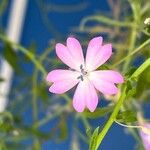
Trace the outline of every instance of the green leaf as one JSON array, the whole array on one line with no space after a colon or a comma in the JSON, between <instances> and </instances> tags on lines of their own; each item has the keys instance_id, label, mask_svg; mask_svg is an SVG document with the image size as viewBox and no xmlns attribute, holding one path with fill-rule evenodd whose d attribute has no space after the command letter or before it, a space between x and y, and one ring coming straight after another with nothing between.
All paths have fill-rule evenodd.
<instances>
[{"instance_id":1,"label":"green leaf","mask_svg":"<svg viewBox=\"0 0 150 150\"><path fill-rule=\"evenodd\" d=\"M18 73L22 72L21 71L21 68L19 67L18 58L16 54L11 45L7 42L5 44L4 51L3 55L4 57L14 70Z\"/></svg>"},{"instance_id":2,"label":"green leaf","mask_svg":"<svg viewBox=\"0 0 150 150\"><path fill-rule=\"evenodd\" d=\"M142 95L145 90L150 90L150 67L147 68L147 69L142 72L138 79L136 89L135 97L138 98Z\"/></svg>"},{"instance_id":3,"label":"green leaf","mask_svg":"<svg viewBox=\"0 0 150 150\"><path fill-rule=\"evenodd\" d=\"M128 78L134 73L137 68L135 67L130 67L126 73L125 72L125 77Z\"/></svg>"},{"instance_id":4,"label":"green leaf","mask_svg":"<svg viewBox=\"0 0 150 150\"><path fill-rule=\"evenodd\" d=\"M135 95L136 91L136 82L133 81L135 80L129 80L125 83L127 84L126 95L127 100L128 99L133 96Z\"/></svg>"},{"instance_id":5,"label":"green leaf","mask_svg":"<svg viewBox=\"0 0 150 150\"><path fill-rule=\"evenodd\" d=\"M89 149L90 150L95 150L97 146L97 139L99 132L99 127L97 127L94 131L90 140Z\"/></svg>"},{"instance_id":6,"label":"green leaf","mask_svg":"<svg viewBox=\"0 0 150 150\"><path fill-rule=\"evenodd\" d=\"M46 84L43 84L43 83L38 87L36 89L39 96L44 102L48 102L48 93L46 89L47 89L47 88Z\"/></svg>"},{"instance_id":7,"label":"green leaf","mask_svg":"<svg viewBox=\"0 0 150 150\"><path fill-rule=\"evenodd\" d=\"M117 115L116 120L123 123L132 123L137 121L136 114L136 112L134 111L129 110L121 112Z\"/></svg>"},{"instance_id":8,"label":"green leaf","mask_svg":"<svg viewBox=\"0 0 150 150\"><path fill-rule=\"evenodd\" d=\"M101 108L97 108L94 112L91 112L87 110L84 111L83 114L85 117L92 119L102 117L109 114L109 113L113 111L114 106L112 106L114 105L105 107Z\"/></svg>"},{"instance_id":9,"label":"green leaf","mask_svg":"<svg viewBox=\"0 0 150 150\"><path fill-rule=\"evenodd\" d=\"M12 130L13 129L13 125L12 127L14 120L13 122L13 117L11 113L7 111L3 111L5 112L0 113L0 131L3 131L7 132Z\"/></svg>"},{"instance_id":10,"label":"green leaf","mask_svg":"<svg viewBox=\"0 0 150 150\"><path fill-rule=\"evenodd\" d=\"M87 128L86 131L87 136L90 137L91 137L91 128Z\"/></svg>"}]
</instances>

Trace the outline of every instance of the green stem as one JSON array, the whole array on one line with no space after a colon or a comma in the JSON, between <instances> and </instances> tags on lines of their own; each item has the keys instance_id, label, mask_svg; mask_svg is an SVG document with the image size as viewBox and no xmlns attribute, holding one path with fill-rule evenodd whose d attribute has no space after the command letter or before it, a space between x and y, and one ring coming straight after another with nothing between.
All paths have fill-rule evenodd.
<instances>
[{"instance_id":1,"label":"green stem","mask_svg":"<svg viewBox=\"0 0 150 150\"><path fill-rule=\"evenodd\" d=\"M94 150L97 150L99 145L100 145L105 136L113 123L114 122L119 111L126 97L126 91L127 87L128 86L124 85L121 96L120 97L114 109L114 110L109 119L105 125L103 129L100 133L97 138L97 142L96 149ZM134 72L130 78L127 79L129 80L133 78L137 78L146 68L150 66L150 58L148 59Z\"/></svg>"},{"instance_id":2,"label":"green stem","mask_svg":"<svg viewBox=\"0 0 150 150\"><path fill-rule=\"evenodd\" d=\"M150 58L148 58L138 69L134 72L130 78L130 79L135 78L137 78L146 68L150 66Z\"/></svg>"},{"instance_id":3,"label":"green stem","mask_svg":"<svg viewBox=\"0 0 150 150\"><path fill-rule=\"evenodd\" d=\"M96 21L110 25L122 27L132 27L136 28L135 24L128 22L124 22L115 20L102 16L89 16L85 18L81 21L80 26L80 30L84 30L84 28L85 24L89 21Z\"/></svg>"},{"instance_id":4,"label":"green stem","mask_svg":"<svg viewBox=\"0 0 150 150\"><path fill-rule=\"evenodd\" d=\"M128 51L128 53L129 55L131 51L132 52L134 49L136 41L136 37L137 33L136 32L136 28L132 28L131 35L130 43ZM129 56L123 66L123 72L127 69L131 61L131 57Z\"/></svg>"},{"instance_id":5,"label":"green stem","mask_svg":"<svg viewBox=\"0 0 150 150\"><path fill-rule=\"evenodd\" d=\"M117 65L121 64L123 62L127 59L141 50L143 49L141 48L143 48L149 44L150 44L150 39L149 39L146 41L133 51L128 55L120 60L121 61L116 62L113 66L114 67Z\"/></svg>"},{"instance_id":6,"label":"green stem","mask_svg":"<svg viewBox=\"0 0 150 150\"><path fill-rule=\"evenodd\" d=\"M53 119L61 114L63 114L61 113L68 109L68 105L66 105L62 107L57 111L55 111L57 112L53 114L49 114L44 118L40 120L40 121L35 123L34 126L36 128L37 128L45 124L51 120L52 119ZM69 106L70 106L70 105L69 104Z\"/></svg>"},{"instance_id":7,"label":"green stem","mask_svg":"<svg viewBox=\"0 0 150 150\"><path fill-rule=\"evenodd\" d=\"M37 102L37 84L38 70L35 68L33 75L32 86L32 98L33 112L33 120L36 121L37 121L38 117L38 113Z\"/></svg>"},{"instance_id":8,"label":"green stem","mask_svg":"<svg viewBox=\"0 0 150 150\"><path fill-rule=\"evenodd\" d=\"M42 65L36 58L33 53L32 53L28 50L20 45L13 42L8 39L5 35L1 34L0 35L0 39L4 41L4 42L8 42L9 43L15 48L22 52L24 54L34 63L38 70L40 70L43 74L45 77L47 73L46 71Z\"/></svg>"},{"instance_id":9,"label":"green stem","mask_svg":"<svg viewBox=\"0 0 150 150\"><path fill-rule=\"evenodd\" d=\"M97 150L102 141L107 133L111 126L115 120L118 113L126 97L126 85L123 89L123 91L114 109L114 110L109 119L105 125L103 129L98 136L97 139L96 149L94 150Z\"/></svg>"}]
</instances>

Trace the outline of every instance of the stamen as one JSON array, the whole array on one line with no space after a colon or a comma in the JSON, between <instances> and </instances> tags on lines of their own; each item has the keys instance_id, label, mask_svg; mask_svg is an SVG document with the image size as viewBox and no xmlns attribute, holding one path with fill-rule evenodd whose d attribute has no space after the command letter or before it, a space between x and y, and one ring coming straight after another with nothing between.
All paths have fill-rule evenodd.
<instances>
[{"instance_id":1,"label":"stamen","mask_svg":"<svg viewBox=\"0 0 150 150\"><path fill-rule=\"evenodd\" d=\"M83 69L83 65L81 63L80 68L82 72Z\"/></svg>"},{"instance_id":2,"label":"stamen","mask_svg":"<svg viewBox=\"0 0 150 150\"><path fill-rule=\"evenodd\" d=\"M87 71L85 71L82 64L80 66L81 74L78 78L77 76L77 79L81 79L82 82L84 80L84 76L87 75Z\"/></svg>"},{"instance_id":3,"label":"stamen","mask_svg":"<svg viewBox=\"0 0 150 150\"><path fill-rule=\"evenodd\" d=\"M78 78L77 76L77 79L81 79L82 82L84 80L82 75L81 74Z\"/></svg>"}]
</instances>

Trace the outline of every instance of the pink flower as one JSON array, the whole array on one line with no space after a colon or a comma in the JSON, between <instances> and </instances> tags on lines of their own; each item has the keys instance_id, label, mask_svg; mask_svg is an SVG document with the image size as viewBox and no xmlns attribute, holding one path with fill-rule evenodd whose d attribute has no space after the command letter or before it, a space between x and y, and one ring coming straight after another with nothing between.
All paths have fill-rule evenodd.
<instances>
[{"instance_id":1,"label":"pink flower","mask_svg":"<svg viewBox=\"0 0 150 150\"><path fill-rule=\"evenodd\" d=\"M111 44L108 44L102 45L103 38L101 37L96 37L92 39L89 43L87 50L86 56L85 60L84 58L81 46L78 40L70 36L67 40L66 46L60 43L56 44L56 53L60 60L70 67L70 69L69 70L65 70L59 69L51 71L47 76L47 81L53 82L52 86L48 90L53 93L61 94L69 90L75 86L76 84L77 86L73 99L73 107L74 107L76 111L80 112L84 111L85 106L86 107L92 112L96 109L98 102L98 98L96 90L108 95L117 94L118 90L116 86L114 85L117 83L123 83L123 77L118 72L110 70L99 70L95 71L98 67L105 63L110 57L112 54L112 48Z\"/></svg>"},{"instance_id":2,"label":"pink flower","mask_svg":"<svg viewBox=\"0 0 150 150\"><path fill-rule=\"evenodd\" d=\"M150 150L150 124L146 123L148 124L144 124L143 128L140 130L140 135L142 139L144 147L145 147L145 150Z\"/></svg>"}]
</instances>

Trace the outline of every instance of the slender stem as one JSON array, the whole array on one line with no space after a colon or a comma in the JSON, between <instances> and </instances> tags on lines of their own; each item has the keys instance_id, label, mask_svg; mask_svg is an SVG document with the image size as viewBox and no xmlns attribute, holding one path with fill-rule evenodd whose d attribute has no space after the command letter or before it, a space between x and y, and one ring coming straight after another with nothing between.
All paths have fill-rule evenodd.
<instances>
[{"instance_id":1,"label":"slender stem","mask_svg":"<svg viewBox=\"0 0 150 150\"><path fill-rule=\"evenodd\" d=\"M47 56L51 53L54 48L53 46L48 48L47 48L40 57L40 62L41 62L46 59Z\"/></svg>"},{"instance_id":2,"label":"slender stem","mask_svg":"<svg viewBox=\"0 0 150 150\"><path fill-rule=\"evenodd\" d=\"M144 128L142 126L134 125L130 125L124 124L120 122L119 123L116 119L114 122L119 125L127 128Z\"/></svg>"},{"instance_id":3,"label":"slender stem","mask_svg":"<svg viewBox=\"0 0 150 150\"><path fill-rule=\"evenodd\" d=\"M131 34L131 38L130 41L131 41L129 46L128 53L129 55L131 51L132 52L134 50L136 39L137 31L136 33L136 28L132 28ZM131 56L129 56L123 66L123 72L127 70L125 69L127 69L129 64L130 64L131 60Z\"/></svg>"},{"instance_id":4,"label":"slender stem","mask_svg":"<svg viewBox=\"0 0 150 150\"><path fill-rule=\"evenodd\" d=\"M143 48L149 44L150 44L150 39L149 39L146 41L133 51L128 55L119 61L114 64L113 67L120 64L133 55L141 50L143 49L141 48Z\"/></svg>"},{"instance_id":5,"label":"slender stem","mask_svg":"<svg viewBox=\"0 0 150 150\"><path fill-rule=\"evenodd\" d=\"M135 27L136 28L135 24L129 22L125 22L121 21L113 20L109 18L103 16L99 16L93 15L94 16L89 16L83 19L80 24L80 30L84 30L84 28L85 24L89 21L96 21L110 25L122 27Z\"/></svg>"},{"instance_id":6,"label":"slender stem","mask_svg":"<svg viewBox=\"0 0 150 150\"><path fill-rule=\"evenodd\" d=\"M137 78L146 68L150 66L150 58L148 58L138 69L134 72L130 78L130 79L135 78Z\"/></svg>"},{"instance_id":7,"label":"slender stem","mask_svg":"<svg viewBox=\"0 0 150 150\"><path fill-rule=\"evenodd\" d=\"M84 118L86 117L82 115L81 118L85 127L85 129L92 129L92 127L88 121L87 118Z\"/></svg>"},{"instance_id":8,"label":"slender stem","mask_svg":"<svg viewBox=\"0 0 150 150\"><path fill-rule=\"evenodd\" d=\"M40 70L43 74L45 77L47 73L46 71L42 65L36 58L34 55L35 54L33 54L27 49L18 44L11 41L4 35L2 34L0 34L0 39L4 41L4 42L8 42L9 43L14 47L19 50L24 54L34 63L38 70Z\"/></svg>"},{"instance_id":9,"label":"slender stem","mask_svg":"<svg viewBox=\"0 0 150 150\"><path fill-rule=\"evenodd\" d=\"M45 124L51 120L52 119L53 119L61 114L63 114L61 113L68 109L68 104L62 107L57 111L55 111L57 112L53 114L49 114L44 118L40 120L40 121L35 123L34 126L35 127L37 128Z\"/></svg>"},{"instance_id":10,"label":"slender stem","mask_svg":"<svg viewBox=\"0 0 150 150\"><path fill-rule=\"evenodd\" d=\"M119 111L126 97L126 85L123 89L122 93L114 109L114 110L109 119L105 125L103 129L98 136L97 139L96 149L94 150L97 150L99 145L100 145L105 136L113 123L114 122Z\"/></svg>"},{"instance_id":11,"label":"slender stem","mask_svg":"<svg viewBox=\"0 0 150 150\"><path fill-rule=\"evenodd\" d=\"M103 129L100 133L97 138L97 142L96 149L94 150L97 150L99 145L100 145L105 136L113 123L114 122L119 111L126 97L126 91L127 87L128 86L124 85L121 96L120 97L114 109L114 110L111 115L109 119L105 125ZM130 78L135 78L139 76L146 68L150 66L150 58L148 59L136 70L128 80L132 79Z\"/></svg>"},{"instance_id":12,"label":"slender stem","mask_svg":"<svg viewBox=\"0 0 150 150\"><path fill-rule=\"evenodd\" d=\"M33 112L33 120L36 121L37 121L38 117L38 113L37 102L37 89L36 91L37 87L37 84L38 70L35 68L33 75L32 86L32 98Z\"/></svg>"}]
</instances>

